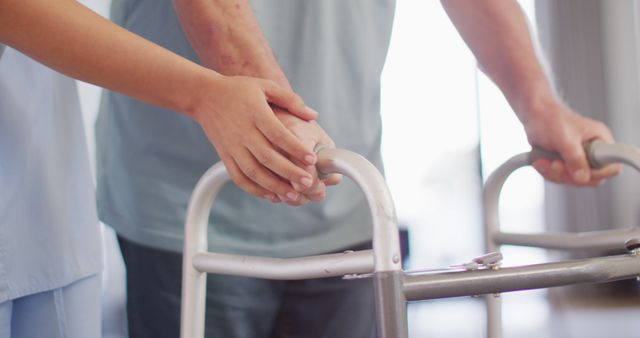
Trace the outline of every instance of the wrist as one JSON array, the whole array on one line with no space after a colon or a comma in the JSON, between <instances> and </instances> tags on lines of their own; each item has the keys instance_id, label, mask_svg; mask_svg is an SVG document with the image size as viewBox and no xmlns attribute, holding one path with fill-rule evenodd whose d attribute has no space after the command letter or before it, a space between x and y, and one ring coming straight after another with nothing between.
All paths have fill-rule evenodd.
<instances>
[{"instance_id":1,"label":"wrist","mask_svg":"<svg viewBox=\"0 0 640 338\"><path fill-rule=\"evenodd\" d=\"M557 108L564 106L564 104L557 96L545 80L545 83L529 86L521 86L522 90L509 100L518 118L525 126L533 120L545 120L551 117L559 111L565 111Z\"/></svg>"},{"instance_id":2,"label":"wrist","mask_svg":"<svg viewBox=\"0 0 640 338\"><path fill-rule=\"evenodd\" d=\"M185 88L184 94L186 98L182 112L198 122L199 122L199 113L208 109L207 106L211 104L212 100L212 97L217 97L221 95L224 88L224 84L227 77L214 71L202 67L201 70Z\"/></svg>"}]
</instances>

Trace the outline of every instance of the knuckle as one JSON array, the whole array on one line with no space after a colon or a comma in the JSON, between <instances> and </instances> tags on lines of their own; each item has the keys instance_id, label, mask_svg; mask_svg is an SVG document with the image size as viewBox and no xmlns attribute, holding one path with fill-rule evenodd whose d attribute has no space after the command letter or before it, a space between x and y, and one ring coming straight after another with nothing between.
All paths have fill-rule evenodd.
<instances>
[{"instance_id":1,"label":"knuckle","mask_svg":"<svg viewBox=\"0 0 640 338\"><path fill-rule=\"evenodd\" d=\"M244 172L247 177L253 180L254 180L257 178L258 174L258 169L254 166L249 166L244 168Z\"/></svg>"},{"instance_id":2,"label":"knuckle","mask_svg":"<svg viewBox=\"0 0 640 338\"><path fill-rule=\"evenodd\" d=\"M271 130L271 134L274 142L283 142L285 139L286 141L286 134L284 130L280 128L274 128Z\"/></svg>"},{"instance_id":3,"label":"knuckle","mask_svg":"<svg viewBox=\"0 0 640 338\"><path fill-rule=\"evenodd\" d=\"M264 166L268 168L271 168L273 164L273 157L263 152L259 152L255 155L257 160Z\"/></svg>"}]
</instances>

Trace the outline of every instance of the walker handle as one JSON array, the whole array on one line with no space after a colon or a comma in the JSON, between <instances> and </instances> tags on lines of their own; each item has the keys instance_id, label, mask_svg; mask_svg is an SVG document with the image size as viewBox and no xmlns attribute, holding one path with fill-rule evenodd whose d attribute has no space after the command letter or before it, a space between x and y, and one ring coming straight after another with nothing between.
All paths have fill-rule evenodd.
<instances>
[{"instance_id":1,"label":"walker handle","mask_svg":"<svg viewBox=\"0 0 640 338\"><path fill-rule=\"evenodd\" d=\"M562 156L557 152L550 151L540 147L535 146L537 147L533 147L528 156L528 160L530 164L540 159L557 160L562 160ZM601 144L605 144L602 140L594 139L590 141L583 144L584 150L588 160L589 164L592 169L599 169L603 167L601 163L597 161L593 150Z\"/></svg>"},{"instance_id":2,"label":"walker handle","mask_svg":"<svg viewBox=\"0 0 640 338\"><path fill-rule=\"evenodd\" d=\"M640 150L633 146L622 144L610 144L598 139L595 139L584 144L585 153L592 169L599 169L609 164L622 163L629 165L640 171ZM561 156L556 152L552 152L539 147L534 147L528 154L528 163L530 164L539 159L545 158L551 160L562 160Z\"/></svg>"}]
</instances>

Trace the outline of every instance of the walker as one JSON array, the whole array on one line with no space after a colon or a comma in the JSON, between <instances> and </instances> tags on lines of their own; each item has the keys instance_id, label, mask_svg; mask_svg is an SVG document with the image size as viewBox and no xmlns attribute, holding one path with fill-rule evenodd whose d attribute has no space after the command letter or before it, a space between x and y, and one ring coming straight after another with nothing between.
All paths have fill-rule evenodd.
<instances>
[{"instance_id":1,"label":"walker","mask_svg":"<svg viewBox=\"0 0 640 338\"><path fill-rule=\"evenodd\" d=\"M204 338L206 274L211 273L280 280L291 280L341 276L349 278L373 278L375 290L376 316L379 338L408 338L406 302L452 297L485 295L487 307L487 338L502 338L499 293L584 283L598 283L634 278L640 275L640 228L632 228L582 233L515 234L500 231L498 213L500 191L508 176L518 168L528 165L541 156L552 157L556 155L537 150L515 156L496 169L487 181L484 192L485 240L489 254L475 258L468 263L457 267L425 272L406 272L402 270L397 220L394 205L383 177L374 166L358 154L345 150L323 148L318 153L318 169L322 174L340 173L352 179L362 190L369 204L373 222L373 250L369 250L284 259L224 254L208 252L207 238L208 220L213 202L221 187L230 179L222 163L212 166L198 182L191 197L185 223L181 320L181 338ZM519 245L558 249L626 249L630 253L613 256L501 268L502 255L497 251L502 244ZM586 148L592 167L614 163L625 163L640 171L640 150L630 146L594 141Z\"/></svg>"}]
</instances>

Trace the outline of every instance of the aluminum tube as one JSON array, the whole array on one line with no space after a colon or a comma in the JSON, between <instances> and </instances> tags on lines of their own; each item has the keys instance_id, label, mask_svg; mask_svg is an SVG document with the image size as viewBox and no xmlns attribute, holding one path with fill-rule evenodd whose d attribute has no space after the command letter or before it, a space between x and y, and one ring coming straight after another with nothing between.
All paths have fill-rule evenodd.
<instances>
[{"instance_id":1,"label":"aluminum tube","mask_svg":"<svg viewBox=\"0 0 640 338\"><path fill-rule=\"evenodd\" d=\"M529 153L523 153L513 157L499 167L488 177L483 191L484 239L486 252L492 252L499 251L499 246L493 238L500 231L499 216L499 198L501 190L509 175L518 169L529 164ZM502 327L501 323L502 305L501 299L487 296L485 302L487 311L486 314L486 321L487 337L498 338L502 338Z\"/></svg>"},{"instance_id":2,"label":"aluminum tube","mask_svg":"<svg viewBox=\"0 0 640 338\"><path fill-rule=\"evenodd\" d=\"M527 234L500 232L494 233L493 240L498 244L503 244L562 250L601 251L622 250L626 251L625 242L632 238L640 238L640 227L631 227L620 229L574 233L549 233Z\"/></svg>"},{"instance_id":3,"label":"aluminum tube","mask_svg":"<svg viewBox=\"0 0 640 338\"><path fill-rule=\"evenodd\" d=\"M485 230L485 251L490 252L497 251L497 246L493 239L494 234L498 232L500 228L499 217L499 197L503 186L510 174L516 170L529 164L529 153L523 153L513 157L495 170L488 178L485 184L483 192L483 211Z\"/></svg>"},{"instance_id":4,"label":"aluminum tube","mask_svg":"<svg viewBox=\"0 0 640 338\"><path fill-rule=\"evenodd\" d=\"M324 174L339 172L355 181L362 190L368 202L373 222L373 244L375 268L374 272L391 271L401 271L401 259L396 212L390 193L382 175L372 164L363 157L355 153L345 150L324 148L318 154L318 161L317 166L319 171Z\"/></svg>"},{"instance_id":5,"label":"aluminum tube","mask_svg":"<svg viewBox=\"0 0 640 338\"><path fill-rule=\"evenodd\" d=\"M197 253L193 260L194 267L198 270L203 272L230 275L279 280L294 280L342 276L346 274L357 274L372 273L374 264L372 249L363 251L349 252L297 258L288 258L284 259L212 253Z\"/></svg>"},{"instance_id":6,"label":"aluminum tube","mask_svg":"<svg viewBox=\"0 0 640 338\"><path fill-rule=\"evenodd\" d=\"M406 310L406 300L404 296L402 284L403 284L403 271L396 271L392 272L378 272L374 274L374 278L376 309L376 322L378 330L378 338L408 338L408 328Z\"/></svg>"},{"instance_id":7,"label":"aluminum tube","mask_svg":"<svg viewBox=\"0 0 640 338\"><path fill-rule=\"evenodd\" d=\"M631 278L640 275L640 257L633 255L620 255L607 257L514 267L501 268L496 270L488 269L431 274L405 275L404 290L406 299L410 301L477 295L544 288L584 283L594 283L607 282Z\"/></svg>"},{"instance_id":8,"label":"aluminum tube","mask_svg":"<svg viewBox=\"0 0 640 338\"><path fill-rule=\"evenodd\" d=\"M229 180L229 176L221 162L210 168L201 178L195 188L190 199L185 222L185 233L183 255L183 264L181 318L181 325L180 338L204 338L206 287L206 274L196 270L193 265L193 258L197 252L207 252L207 234L209 213L215 197L224 184Z\"/></svg>"},{"instance_id":9,"label":"aluminum tube","mask_svg":"<svg viewBox=\"0 0 640 338\"><path fill-rule=\"evenodd\" d=\"M183 256L183 282L181 324L181 338L200 338L204 336L204 315L206 274L194 268L194 257L208 251L207 235L209 214L214 200L221 187L230 179L222 163L218 163L208 170L199 181L195 188L190 200L185 223L185 238ZM363 191L372 214L373 223L374 271L401 271L399 237L395 209L388 189L382 176L374 166L361 156L345 150L331 149L323 149L318 152L318 171L324 174L338 173L346 175L355 181ZM252 275L245 265L240 271L244 269L245 275ZM313 277L318 272L311 272L307 277Z\"/></svg>"}]
</instances>

